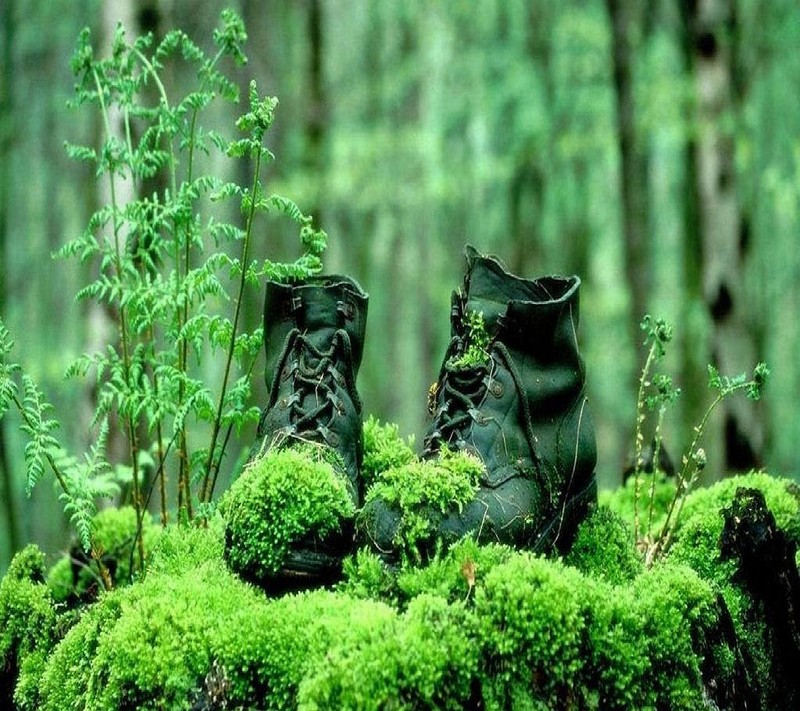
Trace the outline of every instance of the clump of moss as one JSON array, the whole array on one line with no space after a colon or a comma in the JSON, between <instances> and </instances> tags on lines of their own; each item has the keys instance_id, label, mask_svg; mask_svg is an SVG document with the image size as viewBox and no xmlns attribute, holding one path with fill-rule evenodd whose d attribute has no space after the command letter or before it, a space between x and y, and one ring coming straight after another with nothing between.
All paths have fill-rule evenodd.
<instances>
[{"instance_id":1,"label":"clump of moss","mask_svg":"<svg viewBox=\"0 0 800 711\"><path fill-rule=\"evenodd\" d=\"M425 594L414 599L402 616L388 620L382 628L356 642L334 644L325 656L325 663L315 666L312 673L300 684L299 695L300 708L309 710L336 709L432 708L454 710L472 707L473 679L477 676L479 649L475 643L476 618L463 605L451 604L439 597Z\"/></svg>"},{"instance_id":2,"label":"clump of moss","mask_svg":"<svg viewBox=\"0 0 800 711\"><path fill-rule=\"evenodd\" d=\"M9 708L30 709L38 708L38 682L46 660L56 641L58 634L58 620L51 592L44 582L44 553L34 545L30 545L15 555L5 576L0 583L0 707Z\"/></svg>"},{"instance_id":3,"label":"clump of moss","mask_svg":"<svg viewBox=\"0 0 800 711\"><path fill-rule=\"evenodd\" d=\"M462 326L464 337L465 347L461 355L449 359L447 366L456 369L474 367L488 364L490 360L489 349L491 339L486 329L483 313L472 310L463 315Z\"/></svg>"},{"instance_id":4,"label":"clump of moss","mask_svg":"<svg viewBox=\"0 0 800 711\"><path fill-rule=\"evenodd\" d=\"M342 570L342 579L336 586L337 591L352 597L360 599L373 599L394 603L398 594L396 573L378 555L368 548L361 548L344 560Z\"/></svg>"},{"instance_id":5,"label":"clump of moss","mask_svg":"<svg viewBox=\"0 0 800 711\"><path fill-rule=\"evenodd\" d=\"M166 527L159 536L148 558L148 574L160 573L177 575L208 562L223 561L224 553L225 520L218 512L206 520L203 525L185 524L174 524Z\"/></svg>"},{"instance_id":6,"label":"clump of moss","mask_svg":"<svg viewBox=\"0 0 800 711\"><path fill-rule=\"evenodd\" d=\"M478 488L479 479L485 470L482 463L476 456L464 451L453 451L443 448L436 460L416 461L383 472L366 494L364 509L370 512L370 503L375 502L381 506L396 510L399 517L393 543L407 559L418 562L424 557L423 553L435 547L438 525L443 515L455 508L460 509L473 499ZM370 519L369 515L361 517L359 524L369 535Z\"/></svg>"},{"instance_id":7,"label":"clump of moss","mask_svg":"<svg viewBox=\"0 0 800 711\"><path fill-rule=\"evenodd\" d=\"M513 689L526 685L535 698L554 707L561 706L572 684L566 681L575 679L582 666L581 642L585 624L582 609L580 574L557 563L518 553L507 562L492 569L475 593L475 611L480 623L479 632L486 668L485 686L494 707L508 707L516 703L509 696Z\"/></svg>"},{"instance_id":8,"label":"clump of moss","mask_svg":"<svg viewBox=\"0 0 800 711\"><path fill-rule=\"evenodd\" d=\"M232 708L297 709L297 689L313 667L325 667L325 653L336 643L356 645L363 636L382 635L397 615L390 607L371 601L363 601L322 590L271 600L227 570L221 560L208 560L178 573L153 572L133 586L107 594L91 608L61 642L50 659L42 680L42 710L47 711L68 708L166 708L179 710L196 707L211 679L223 691L224 703ZM195 531L177 526L173 536L196 540Z\"/></svg>"},{"instance_id":9,"label":"clump of moss","mask_svg":"<svg viewBox=\"0 0 800 711\"><path fill-rule=\"evenodd\" d=\"M405 440L400 436L398 425L390 423L382 423L372 415L365 420L363 427L363 436L364 452L361 473L363 486L366 490L382 472L411 463L415 458L413 450L413 436Z\"/></svg>"},{"instance_id":10,"label":"clump of moss","mask_svg":"<svg viewBox=\"0 0 800 711\"><path fill-rule=\"evenodd\" d=\"M274 449L249 465L225 495L219 507L225 520L225 558L233 570L248 579L262 582L280 570L293 543L307 536L325 536L342 528L343 522L354 518L355 508L345 480L332 462L335 454L326 447L309 443L301 447Z\"/></svg>"},{"instance_id":11,"label":"clump of moss","mask_svg":"<svg viewBox=\"0 0 800 711\"><path fill-rule=\"evenodd\" d=\"M440 555L425 566L407 566L398 573L397 584L403 598L407 600L423 594L434 594L453 602L468 600L490 572L496 567L509 561L516 553L512 548L499 544L478 544L473 537L466 537L450 546L445 555Z\"/></svg>"},{"instance_id":12,"label":"clump of moss","mask_svg":"<svg viewBox=\"0 0 800 711\"><path fill-rule=\"evenodd\" d=\"M136 510L130 506L103 509L93 518L93 541L115 587L129 584L134 576L130 564L136 560L134 551L137 532ZM75 544L68 555L63 556L51 567L46 579L57 602L85 601L93 597L103 585L97 563ZM161 529L148 514L142 522L143 543L146 557L159 535Z\"/></svg>"},{"instance_id":13,"label":"clump of moss","mask_svg":"<svg viewBox=\"0 0 800 711\"><path fill-rule=\"evenodd\" d=\"M622 517L606 506L597 506L579 526L574 541L565 561L585 574L603 579L613 584L622 585L630 582L644 570L642 558L635 550L633 542L633 534L626 524Z\"/></svg>"}]
</instances>

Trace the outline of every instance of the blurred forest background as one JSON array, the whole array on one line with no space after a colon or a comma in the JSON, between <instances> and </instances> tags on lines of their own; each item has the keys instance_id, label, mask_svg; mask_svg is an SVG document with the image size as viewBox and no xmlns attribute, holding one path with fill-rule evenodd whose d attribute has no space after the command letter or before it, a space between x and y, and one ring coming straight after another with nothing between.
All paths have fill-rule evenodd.
<instances>
[{"instance_id":1,"label":"blurred forest background","mask_svg":"<svg viewBox=\"0 0 800 711\"><path fill-rule=\"evenodd\" d=\"M82 230L104 196L86 167L66 159L64 140L98 144L101 126L93 113L65 108L74 83L68 64L79 30L88 25L106 43L118 21L133 35L179 27L206 48L223 6L234 6L247 22L249 63L240 74L241 87L256 77L261 92L280 97L279 113L267 143L277 157L267 177L271 190L292 197L330 233L326 270L353 275L371 295L366 351L359 382L366 410L420 437L424 427L426 391L436 377L449 332L449 293L462 279L465 242L497 255L519 274L576 273L583 279L580 334L598 435L600 482L615 487L632 448L643 313L662 317L676 325L676 336L664 365L684 392L667 425L666 447L676 461L708 401L706 365L713 362L726 374L741 373L765 359L773 372L763 403L737 399L718 414L706 441L709 480L758 465L791 477L800 474L798 397L800 376L800 254L797 232L800 204L800 4L792 0L242 0L3 0L0 63L0 312L17 343L15 359L25 364L57 407L66 439L80 452L92 388L62 378L71 359L96 345L104 317L72 299L88 276L76 264L51 261L51 253ZM17 420L8 416L0 427L0 572L14 549L33 539L52 552L67 544L66 526L53 490L46 482L25 502L23 455ZM297 251L296 230L276 220L260 247L272 259L292 259ZM250 323L259 321L262 305L257 299L247 305ZM229 135L238 110L216 118Z\"/></svg>"}]
</instances>

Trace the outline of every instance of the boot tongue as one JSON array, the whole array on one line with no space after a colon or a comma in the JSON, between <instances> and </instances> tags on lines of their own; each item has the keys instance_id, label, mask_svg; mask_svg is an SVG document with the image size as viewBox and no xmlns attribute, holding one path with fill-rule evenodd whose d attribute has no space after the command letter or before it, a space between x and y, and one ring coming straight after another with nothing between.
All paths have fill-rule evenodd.
<instances>
[{"instance_id":1,"label":"boot tongue","mask_svg":"<svg viewBox=\"0 0 800 711\"><path fill-rule=\"evenodd\" d=\"M298 318L298 324L308 342L318 349L323 351L328 349L334 332L338 329L342 319L338 310L343 298L343 289L313 284L298 287L302 305Z\"/></svg>"}]
</instances>

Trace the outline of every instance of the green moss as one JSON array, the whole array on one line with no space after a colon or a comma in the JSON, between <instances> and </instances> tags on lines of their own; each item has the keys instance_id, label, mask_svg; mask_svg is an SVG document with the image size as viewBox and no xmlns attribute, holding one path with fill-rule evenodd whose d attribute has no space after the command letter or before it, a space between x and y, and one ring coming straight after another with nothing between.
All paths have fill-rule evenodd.
<instances>
[{"instance_id":1,"label":"green moss","mask_svg":"<svg viewBox=\"0 0 800 711\"><path fill-rule=\"evenodd\" d=\"M206 520L205 525L183 524L173 524L164 529L154 546L148 561L148 574L163 573L176 575L192 569L207 562L224 561L224 544L225 522L222 516L218 513Z\"/></svg>"},{"instance_id":2,"label":"green moss","mask_svg":"<svg viewBox=\"0 0 800 711\"><path fill-rule=\"evenodd\" d=\"M93 708L88 704L89 696L88 691L92 674L92 663L104 632L115 624L121 614L121 601L124 594L137 588L134 586L124 591L116 591L104 594L99 602L85 609L78 623L71 628L57 645L47 661L41 676L40 691L40 711L62 711L66 709L86 709Z\"/></svg>"},{"instance_id":3,"label":"green moss","mask_svg":"<svg viewBox=\"0 0 800 711\"><path fill-rule=\"evenodd\" d=\"M462 325L465 332L465 340L466 346L462 354L448 361L448 366L452 368L468 368L487 364L490 359L488 350L490 343L490 337L486 330L483 313L476 311L469 311L464 316Z\"/></svg>"},{"instance_id":4,"label":"green moss","mask_svg":"<svg viewBox=\"0 0 800 711\"><path fill-rule=\"evenodd\" d=\"M554 707L561 707L583 666L582 643L585 625L580 574L555 562L537 558L524 554L517 554L507 562L492 569L475 592L475 613L480 623L479 636L486 673L484 683L490 707L505 708L510 704L509 689L524 684L533 697Z\"/></svg>"},{"instance_id":5,"label":"green moss","mask_svg":"<svg viewBox=\"0 0 800 711\"><path fill-rule=\"evenodd\" d=\"M66 636L50 659L42 683L43 709L187 709L197 702L214 673L231 707L279 709L297 708L297 689L313 665L324 666L324 654L335 643L356 644L362 636L378 634L396 615L389 607L370 601L361 601L322 590L272 601L231 573L220 562L208 561L178 574L150 574L134 586L105 595Z\"/></svg>"},{"instance_id":6,"label":"green moss","mask_svg":"<svg viewBox=\"0 0 800 711\"><path fill-rule=\"evenodd\" d=\"M279 571L292 544L308 535L324 536L340 528L344 520L354 518L355 508L344 479L332 465L328 449L317 445L310 444L302 447L272 450L249 466L226 494L220 506L226 524L225 541L225 557L232 569L248 579L262 580Z\"/></svg>"},{"instance_id":7,"label":"green moss","mask_svg":"<svg viewBox=\"0 0 800 711\"><path fill-rule=\"evenodd\" d=\"M132 556L137 527L136 510L130 506L103 509L93 518L93 541L109 574L115 587L129 584L132 579L131 562L136 560ZM96 562L83 552L78 546L74 546L70 554L59 559L48 572L47 581L57 602L83 600L94 595L102 584L101 576ZM161 530L149 514L142 521L143 542L146 558L158 537Z\"/></svg>"},{"instance_id":8,"label":"green moss","mask_svg":"<svg viewBox=\"0 0 800 711\"><path fill-rule=\"evenodd\" d=\"M15 556L6 575L0 583L0 698L3 708L11 708L12 691L18 709L37 709L38 699L38 682L46 658L56 641L58 626L58 621L53 599L49 589L44 583L44 554L34 545L29 545Z\"/></svg>"},{"instance_id":9,"label":"green moss","mask_svg":"<svg viewBox=\"0 0 800 711\"><path fill-rule=\"evenodd\" d=\"M361 471L362 483L365 489L369 488L375 479L384 471L411 463L414 459L413 444L413 436L405 440L399 435L399 427L395 424L390 423L384 424L372 415L365 420L363 428L364 444L363 461Z\"/></svg>"},{"instance_id":10,"label":"green moss","mask_svg":"<svg viewBox=\"0 0 800 711\"><path fill-rule=\"evenodd\" d=\"M353 555L346 558L343 563L342 579L337 585L337 590L342 593L358 599L372 599L393 602L398 595L396 575L377 554L367 548L361 548Z\"/></svg>"},{"instance_id":11,"label":"green moss","mask_svg":"<svg viewBox=\"0 0 800 711\"><path fill-rule=\"evenodd\" d=\"M431 708L456 710L471 707L472 681L477 674L479 650L475 642L476 618L461 605L453 605L436 596L422 595L413 600L402 617L386 619L384 625L359 641L334 644L325 657L325 663L317 666L300 686L299 708L309 711L340 709L414 709Z\"/></svg>"},{"instance_id":12,"label":"green moss","mask_svg":"<svg viewBox=\"0 0 800 711\"><path fill-rule=\"evenodd\" d=\"M455 507L460 509L474 498L484 467L478 458L468 452L443 449L435 460L416 461L383 472L366 494L365 507L373 501L378 501L398 511L401 518L393 541L409 560L420 561L422 550L433 546L439 521L443 515ZM358 525L368 529L369 520L361 520Z\"/></svg>"},{"instance_id":13,"label":"green moss","mask_svg":"<svg viewBox=\"0 0 800 711\"><path fill-rule=\"evenodd\" d=\"M506 563L517 554L510 547L498 544L477 544L474 539L467 537L452 545L444 556L439 556L425 566L406 566L398 575L397 584L403 599L407 600L423 594L435 594L454 603L470 599L476 588L482 585L484 579L496 566Z\"/></svg>"},{"instance_id":14,"label":"green moss","mask_svg":"<svg viewBox=\"0 0 800 711\"><path fill-rule=\"evenodd\" d=\"M701 640L717 623L716 593L710 584L704 581L690 568L683 566L660 565L635 580L632 588L633 598L640 602L637 607L642 620L642 632L639 642L649 666L644 686L659 708L695 710L704 707L700 657L697 652Z\"/></svg>"},{"instance_id":15,"label":"green moss","mask_svg":"<svg viewBox=\"0 0 800 711\"><path fill-rule=\"evenodd\" d=\"M567 563L587 575L600 578L615 584L622 584L632 581L644 568L641 556L637 554L633 544L633 533L618 514L606 506L598 506L579 526L572 547L565 559Z\"/></svg>"}]
</instances>

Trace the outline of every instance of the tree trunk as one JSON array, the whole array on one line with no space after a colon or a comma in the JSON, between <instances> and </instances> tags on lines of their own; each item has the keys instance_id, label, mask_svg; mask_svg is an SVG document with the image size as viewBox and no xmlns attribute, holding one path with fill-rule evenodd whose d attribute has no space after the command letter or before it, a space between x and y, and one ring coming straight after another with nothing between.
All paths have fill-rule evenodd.
<instances>
[{"instance_id":1,"label":"tree trunk","mask_svg":"<svg viewBox=\"0 0 800 711\"><path fill-rule=\"evenodd\" d=\"M10 170L11 162L9 158L14 134L12 89L13 85L12 54L15 27L14 22L14 0L5 0L2 11L2 46L0 54L0 124L0 318L4 318L6 302L6 274L7 264L6 249L8 241ZM7 422L3 418L0 422L0 500L2 502L9 556L20 547L14 479L7 447L6 432Z\"/></svg>"},{"instance_id":2,"label":"tree trunk","mask_svg":"<svg viewBox=\"0 0 800 711\"><path fill-rule=\"evenodd\" d=\"M732 375L750 371L755 364L757 355L755 339L747 324L746 303L743 291L746 235L738 201L736 184L734 118L739 110L735 100L732 49L730 38L734 20L733 0L688 0L685 9L691 45L691 64L694 76L697 112L697 136L695 146L697 223L702 253L702 294L710 320L711 332L710 352L713 363L723 374ZM722 443L717 451L710 451L708 476L714 480L727 472L747 470L759 464L763 440L763 431L753 402L738 397L726 400L712 425L711 440Z\"/></svg>"},{"instance_id":3,"label":"tree trunk","mask_svg":"<svg viewBox=\"0 0 800 711\"><path fill-rule=\"evenodd\" d=\"M649 206L648 202L648 173L646 148L636 125L636 113L634 96L633 55L632 31L638 19L634 0L606 0L612 31L613 77L616 98L617 122L621 180L622 221L625 250L625 269L631 297L630 318L630 331L634 348L642 341L639 325L646 312L651 281L648 239Z\"/></svg>"},{"instance_id":4,"label":"tree trunk","mask_svg":"<svg viewBox=\"0 0 800 711\"><path fill-rule=\"evenodd\" d=\"M309 175L314 177L316 185L314 204L307 206L306 211L319 223L321 218L320 213L321 205L324 161L323 157L325 120L325 105L323 67L323 40L324 34L322 9L320 0L308 0L307 32L309 56L308 73L308 100L305 127L305 163Z\"/></svg>"}]
</instances>

